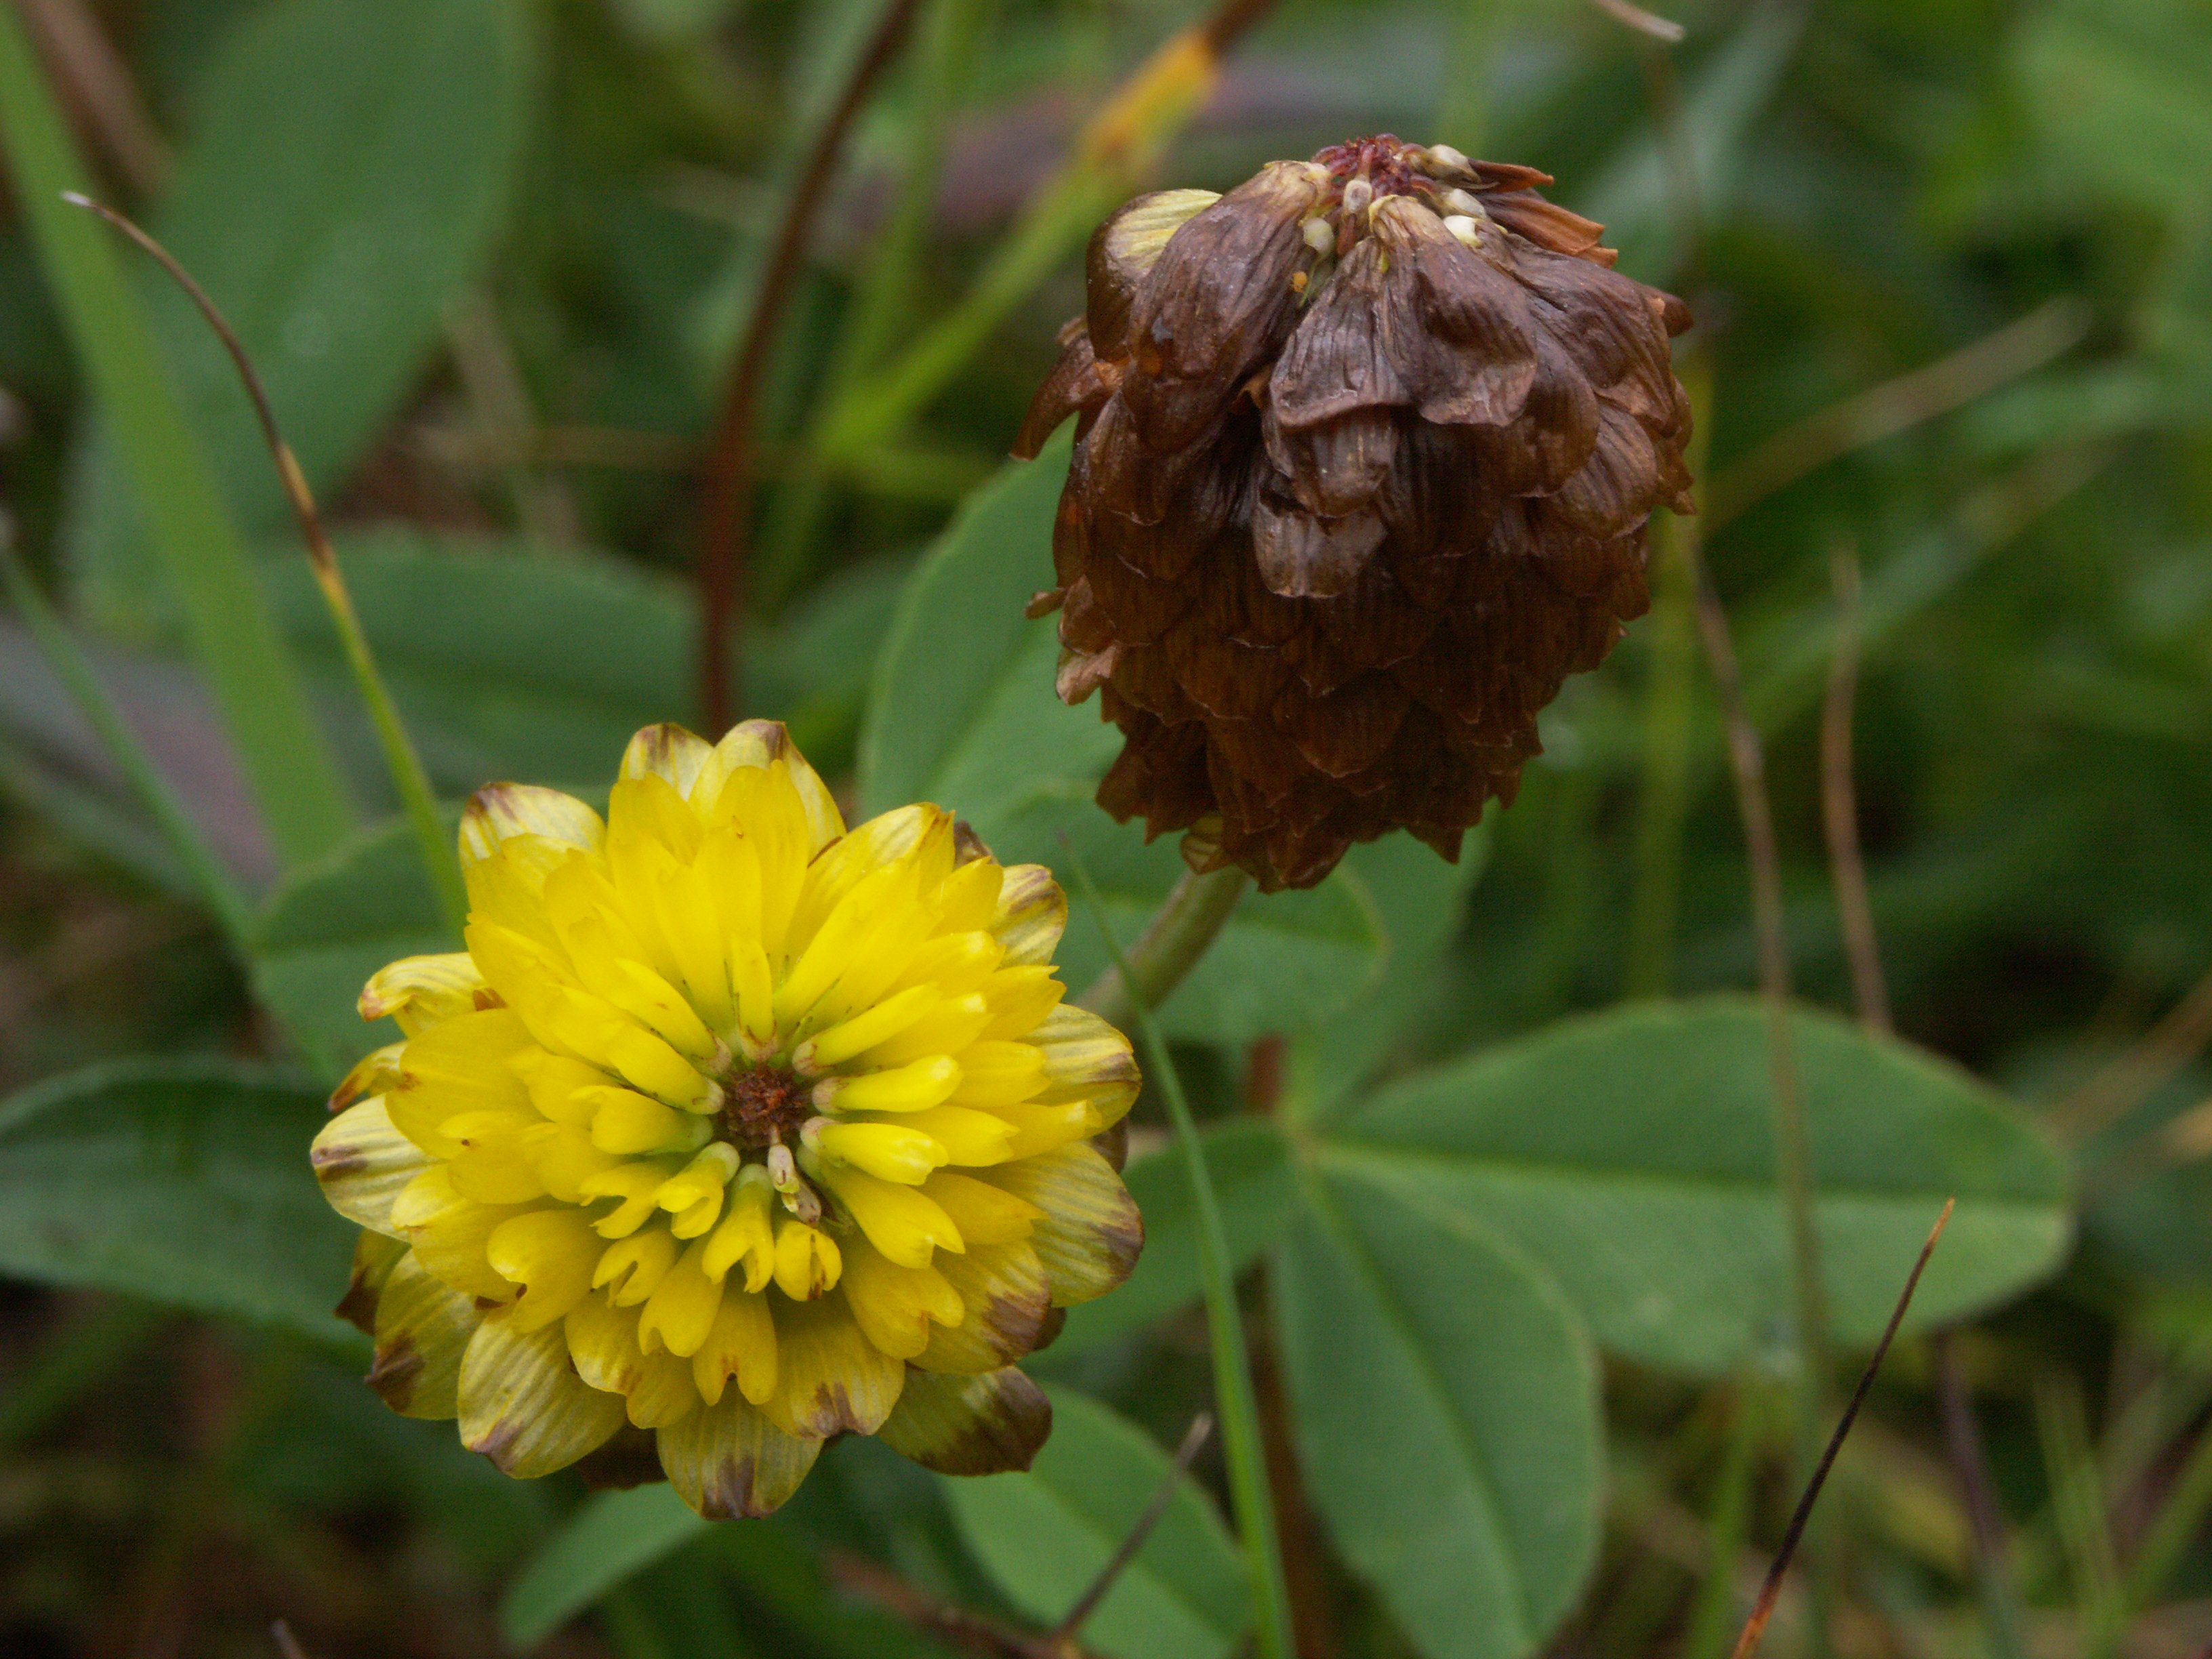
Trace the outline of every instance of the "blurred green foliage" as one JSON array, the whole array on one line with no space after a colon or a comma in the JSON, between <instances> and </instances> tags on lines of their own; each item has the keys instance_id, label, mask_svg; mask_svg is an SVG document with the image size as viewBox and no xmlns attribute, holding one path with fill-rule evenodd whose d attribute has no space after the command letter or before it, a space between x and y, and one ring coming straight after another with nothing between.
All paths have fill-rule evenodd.
<instances>
[{"instance_id":1,"label":"blurred green foliage","mask_svg":"<svg viewBox=\"0 0 2212 1659\"><path fill-rule=\"evenodd\" d=\"M1001 475L999 459L1079 289L1087 190L1224 185L1262 161L1382 128L1547 169L1558 199L1612 228L1623 270L1684 294L1686 374L1708 377L1703 553L1733 622L1777 812L1793 973L1803 997L1851 1006L1822 827L1821 702L1838 638L1835 559L1864 572L1856 724L1857 820L1899 1030L1976 1075L1802 1015L1800 1030L1839 1337L1863 1342L1943 1194L1962 1216L1825 1502L1820 1617L1786 1597L1767 1650L1857 1655L2192 1652L2212 1635L2212 15L2191 0L1686 0L1665 49L1581 0L1282 0L1239 44L1210 105L1141 178L1063 173L1085 118L1197 8L1190 0L927 0L824 199L766 386L753 611L742 655L746 712L789 721L805 752L866 809L926 794L968 815L1007 857L1052 860L1068 833L1125 937L1165 892L1176 860L1085 805L1114 747L1091 710L1052 702L1050 626L1018 620L1046 581L1052 459ZM319 1310L342 1289L344 1234L307 1184L303 1144L326 1083L379 1040L350 1018L370 967L441 937L403 835L373 821L319 857L352 809L304 780L287 830L239 693L152 548L191 530L149 479L204 489L240 527L323 729L372 820L392 808L245 407L197 320L134 259L131 285L162 368L81 362L27 197L20 143L0 155L0 509L177 796L261 906L252 961L239 963L23 628L0 619L0 1646L12 1655L266 1652L282 1616L313 1655L481 1654L523 1632L549 1652L847 1656L947 1651L915 1606L962 1607L1013 1628L1047 1628L1163 1471L1210 1392L1188 1199L1141 1104L1132 1184L1152 1223L1139 1277L1039 1357L1063 1425L1037 1471L953 1489L866 1441L842 1444L773 1522L689 1527L662 1493L587 1498L570 1476L518 1486L355 1382L359 1346ZM1759 1020L1734 999L1619 1006L1632 985L1689 997L1754 979L1742 843L1716 702L1664 580L1661 611L1547 714L1520 801L1451 870L1401 838L1362 850L1328 887L1249 906L1164 1015L1207 1130L1256 1336L1307 1655L1709 1654L1730 1636L1791 1498L1790 1300L1769 1169ZM698 524L696 471L790 180L878 9L863 0L22 0L98 193L141 217L238 324L320 493L360 611L434 779L454 798L496 776L599 790L635 726L696 718L687 580ZM1241 1587L1217 1513L1217 1452L1178 1490L1169 1529L1087 1635L1100 1653L1219 1653L1237 1639ZM1972 1396L2003 1551L1978 1565L1929 1321ZM175 401L205 457L126 461L139 398ZM1079 920L1066 976L1101 963Z\"/></svg>"}]
</instances>

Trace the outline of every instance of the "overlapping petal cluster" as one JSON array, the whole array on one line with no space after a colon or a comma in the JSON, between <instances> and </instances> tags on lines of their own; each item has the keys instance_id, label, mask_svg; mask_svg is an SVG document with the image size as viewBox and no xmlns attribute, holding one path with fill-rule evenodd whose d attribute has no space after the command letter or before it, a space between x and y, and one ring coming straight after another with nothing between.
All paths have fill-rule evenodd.
<instances>
[{"instance_id":1,"label":"overlapping petal cluster","mask_svg":"<svg viewBox=\"0 0 2212 1659\"><path fill-rule=\"evenodd\" d=\"M828 1437L872 1432L927 1466L964 1474L1025 1466L1049 1427L1048 1406L1012 1364L1050 1338L1064 1309L1126 1278L1141 1243L1141 1222L1113 1165L1091 1144L1134 1099L1139 1078L1127 1039L1094 1016L1066 1005L1050 960L1066 921L1066 897L1042 866L1002 867L943 810L915 805L847 830L827 790L775 724L750 722L714 745L672 726L642 731L626 752L605 819L567 794L508 784L478 793L459 836L471 908L465 953L400 960L374 976L361 1000L364 1017L394 1016L406 1037L356 1067L312 1155L332 1206L366 1229L346 1307L377 1339L371 1385L407 1415L459 1419L462 1440L514 1476L538 1476L597 1453L611 1462L651 1431L661 1469L689 1504L709 1516L765 1514L795 1491Z\"/></svg>"},{"instance_id":2,"label":"overlapping petal cluster","mask_svg":"<svg viewBox=\"0 0 2212 1659\"><path fill-rule=\"evenodd\" d=\"M1689 407L1671 372L1668 338L1690 321L1680 302L1615 273L1598 227L1539 196L1545 174L1382 136L1271 165L1227 194L1177 189L1137 198L1103 225L1091 245L1085 313L1062 330L1063 357L1034 402L1016 452L1031 454L1070 413L1078 416L1076 446L1054 539L1057 584L1034 610L1060 610L1061 696L1075 702L1097 690L1126 746L1099 789L1100 805L1156 832L1188 829L1183 852L1198 869L1241 865L1265 888L1313 885L1357 842L1402 826L1450 858L1490 798L1510 799L1536 742L1535 718L1569 672L1594 667L1645 605L1645 520L1661 502L1687 510Z\"/></svg>"}]
</instances>

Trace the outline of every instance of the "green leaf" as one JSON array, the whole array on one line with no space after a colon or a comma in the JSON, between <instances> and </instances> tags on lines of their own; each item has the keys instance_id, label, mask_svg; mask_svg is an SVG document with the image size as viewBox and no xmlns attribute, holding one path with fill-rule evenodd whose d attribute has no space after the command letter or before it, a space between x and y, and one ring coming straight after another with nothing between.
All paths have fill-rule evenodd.
<instances>
[{"instance_id":1,"label":"green leaf","mask_svg":"<svg viewBox=\"0 0 2212 1659\"><path fill-rule=\"evenodd\" d=\"M1131 1160L1124 1177L1144 1218L1145 1248L1132 1277L1107 1296L1072 1309L1060 1338L1032 1363L1042 1368L1135 1330L1199 1297L1202 1284L1190 1182L1172 1146L1164 1146ZM1288 1146L1273 1122L1242 1116L1211 1125L1201 1137L1219 1205L1233 1272L1242 1270L1273 1243L1289 1218L1294 1194Z\"/></svg>"},{"instance_id":2,"label":"green leaf","mask_svg":"<svg viewBox=\"0 0 2212 1659\"><path fill-rule=\"evenodd\" d=\"M328 857L285 879L270 896L256 923L252 981L255 994L280 1021L323 1079L332 1083L369 1050L399 1039L398 1026L388 1018L371 1024L361 1020L356 1006L362 987L375 970L404 956L459 950L461 942L447 933L408 825L393 819L361 832Z\"/></svg>"},{"instance_id":3,"label":"green leaf","mask_svg":"<svg viewBox=\"0 0 2212 1659\"><path fill-rule=\"evenodd\" d=\"M1055 1626L1120 1547L1173 1468L1170 1458L1137 1427L1087 1396L1057 1389L1049 1390L1054 1413L1053 1435L1028 1473L944 1480L944 1488L963 1538L1010 1601L1042 1627ZM1085 1650L1122 1659L1222 1659L1249 1625L1247 1580L1239 1556L1210 1500L1188 1476L1181 1481L1160 1523L1083 1628L1079 1639Z\"/></svg>"},{"instance_id":4,"label":"green leaf","mask_svg":"<svg viewBox=\"0 0 2212 1659\"><path fill-rule=\"evenodd\" d=\"M599 1493L581 1505L517 1577L499 1604L500 1626L508 1645L518 1650L531 1648L629 1576L707 1530L710 1523L688 1507L667 1485L656 1483L629 1490Z\"/></svg>"},{"instance_id":5,"label":"green leaf","mask_svg":"<svg viewBox=\"0 0 2212 1659\"><path fill-rule=\"evenodd\" d=\"M150 226L224 311L257 366L288 440L311 483L325 491L346 477L393 417L442 343L445 313L476 276L501 232L535 94L532 10L492 0L282 0L258 9L234 33L198 88L192 140ZM183 297L149 273L151 307L191 427L205 437L222 494L253 535L289 532L286 505L248 404L221 347ZM74 532L79 578L104 615L155 623L133 585L141 565L132 520L116 508L112 459L98 447L76 481Z\"/></svg>"},{"instance_id":6,"label":"green leaf","mask_svg":"<svg viewBox=\"0 0 2212 1659\"><path fill-rule=\"evenodd\" d=\"M1538 1647L1570 1609L1594 1565L1599 1541L1603 1448L1596 1361L1581 1323L1559 1289L1513 1245L1465 1216L1432 1218L1359 1182L1315 1177L1277 1257L1277 1300L1305 1486L1346 1559L1372 1584L1407 1634L1430 1659L1513 1659Z\"/></svg>"},{"instance_id":7,"label":"green leaf","mask_svg":"<svg viewBox=\"0 0 2212 1659\"><path fill-rule=\"evenodd\" d=\"M21 1092L0 1106L0 1271L25 1279L119 1291L189 1309L290 1328L331 1344L358 1345L330 1310L346 1289L356 1231L325 1204L308 1166L308 1144L326 1117L317 1093L295 1077L217 1060L123 1061L83 1069Z\"/></svg>"},{"instance_id":8,"label":"green leaf","mask_svg":"<svg viewBox=\"0 0 2212 1659\"><path fill-rule=\"evenodd\" d=\"M1133 943L1184 871L1175 836L1146 845L1140 824L1115 826L1092 801L1097 782L1121 745L1093 703L1071 708L1058 702L1053 683L1059 647L1053 620L1024 621L1023 605L1051 580L1051 526L1068 452L1063 441L1035 462L1015 464L974 495L914 575L882 655L860 747L862 811L871 813L915 800L933 800L964 817L1002 861L1061 865L1065 835L1094 874L1116 937ZM1169 1036L1233 1044L1305 1025L1339 1008L1373 981L1386 949L1376 899L1355 860L1316 889L1247 901L1160 1015ZM1071 929L1059 953L1063 978L1078 992L1108 965L1103 945L1086 929Z\"/></svg>"},{"instance_id":9,"label":"green leaf","mask_svg":"<svg viewBox=\"0 0 2212 1659\"><path fill-rule=\"evenodd\" d=\"M1783 1337L1795 1299L1776 1182L1765 1014L1756 1000L1730 995L1679 1005L1635 1005L1559 1024L1527 1040L1385 1087L1325 1146L1324 1158L1443 1221L1478 1215L1547 1264L1608 1350L1640 1363L1698 1374L1717 1374ZM2070 1237L2069 1177L2062 1156L2008 1103L1962 1073L1904 1044L1878 1040L1832 1016L1800 1008L1791 1018L1815 1182L1816 1217L1830 1309L1838 1335L1861 1343L1876 1335L1947 1196L1960 1205L1912 1304L1913 1326L1936 1325L2014 1296L2056 1267Z\"/></svg>"}]
</instances>

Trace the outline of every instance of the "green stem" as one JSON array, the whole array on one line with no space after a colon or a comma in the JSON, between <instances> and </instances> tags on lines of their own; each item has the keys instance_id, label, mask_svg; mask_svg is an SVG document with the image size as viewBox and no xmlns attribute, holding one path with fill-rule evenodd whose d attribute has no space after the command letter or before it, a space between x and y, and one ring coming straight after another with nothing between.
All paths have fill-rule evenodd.
<instances>
[{"instance_id":1,"label":"green stem","mask_svg":"<svg viewBox=\"0 0 2212 1659\"><path fill-rule=\"evenodd\" d=\"M1079 1004L1116 1026L1128 1024L1138 1008L1158 1007L1205 955L1243 897L1249 881L1243 870L1231 867L1201 876L1186 872L1125 958L1116 943L1113 950L1114 963L1078 1000Z\"/></svg>"},{"instance_id":2,"label":"green stem","mask_svg":"<svg viewBox=\"0 0 2212 1659\"><path fill-rule=\"evenodd\" d=\"M240 536L200 443L179 406L143 309L101 230L61 198L83 186L82 171L14 5L0 4L0 149L45 272L88 380L113 429L148 534L181 602L189 636L281 860L295 866L331 849L353 829L354 809L327 739L314 723L290 648L276 629Z\"/></svg>"},{"instance_id":3,"label":"green stem","mask_svg":"<svg viewBox=\"0 0 2212 1659\"><path fill-rule=\"evenodd\" d=\"M1201 1142L1171 1058L1143 999L1131 999L1127 1017L1135 1027L1150 1073L1167 1103L1184 1170L1193 1192L1218 1405L1232 1504L1246 1560L1254 1607L1255 1650L1261 1659L1292 1659L1293 1632L1256 1401L1224 1225ZM1115 938L1089 870L1069 847L1065 856L1124 985L1146 983ZM1232 884L1217 877L1185 879L1146 936L1158 933L1184 889L1215 883L1212 891ZM1242 872L1237 872L1229 906L1213 901L1222 920L1242 890ZM1189 952L1184 970L1203 953L1203 941ZM1208 943L1219 928L1218 919L1203 934ZM1194 902L1188 913L1204 913L1207 908Z\"/></svg>"},{"instance_id":4,"label":"green stem","mask_svg":"<svg viewBox=\"0 0 2212 1659\"><path fill-rule=\"evenodd\" d=\"M401 719L358 619L332 551L324 544L321 557L310 556L315 576L337 631L358 690L377 732L388 771L417 845L417 849L450 932L459 938L467 923L468 902L455 848L441 819L431 781Z\"/></svg>"},{"instance_id":5,"label":"green stem","mask_svg":"<svg viewBox=\"0 0 2212 1659\"><path fill-rule=\"evenodd\" d=\"M251 403L284 494L294 512L313 573L339 636L352 674L375 728L391 778L416 836L429 880L453 933L460 933L467 917L466 896L458 866L445 836L428 777L402 722L362 629L304 473L281 433L271 403L244 346L211 297L162 245L127 217L73 191L64 198L100 216L148 252L185 292L227 351Z\"/></svg>"},{"instance_id":6,"label":"green stem","mask_svg":"<svg viewBox=\"0 0 2212 1659\"><path fill-rule=\"evenodd\" d=\"M168 841L242 959L247 950L251 916L246 902L100 683L90 665L13 546L9 526L0 520L0 577L37 645Z\"/></svg>"}]
</instances>

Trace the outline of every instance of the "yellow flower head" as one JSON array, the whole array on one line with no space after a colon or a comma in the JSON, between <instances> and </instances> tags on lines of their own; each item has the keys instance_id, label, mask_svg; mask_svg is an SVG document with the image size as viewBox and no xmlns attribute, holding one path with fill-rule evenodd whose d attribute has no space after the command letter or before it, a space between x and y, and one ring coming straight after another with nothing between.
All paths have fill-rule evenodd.
<instances>
[{"instance_id":1,"label":"yellow flower head","mask_svg":"<svg viewBox=\"0 0 2212 1659\"><path fill-rule=\"evenodd\" d=\"M795 1491L828 1436L872 1432L926 1466L963 1474L1026 1466L1050 1425L1044 1398L1012 1364L1050 1336L1064 1306L1100 1295L1127 1276L1143 1237L1129 1194L1089 1139L1121 1117L1139 1088L1128 1042L1094 1015L1066 1006L1050 961L1066 921L1066 897L1042 866L1002 867L940 808L909 805L847 830L825 787L775 723L748 722L713 746L677 726L647 727L630 743L605 818L557 791L501 784L475 796L459 834L471 908L465 953L394 962L368 982L362 1014L395 1017L406 1040L368 1057L348 1080L313 1156L331 1205L366 1230L347 1306L376 1336L372 1385L407 1415L459 1418L463 1442L518 1478L548 1474L599 1449L628 1424L654 1433L660 1465L686 1502L709 1516L766 1514Z\"/></svg>"}]
</instances>

